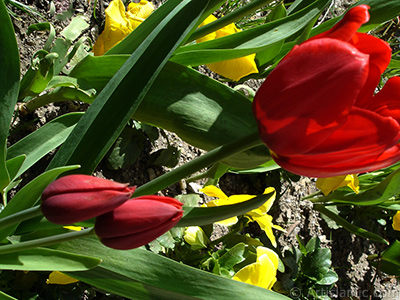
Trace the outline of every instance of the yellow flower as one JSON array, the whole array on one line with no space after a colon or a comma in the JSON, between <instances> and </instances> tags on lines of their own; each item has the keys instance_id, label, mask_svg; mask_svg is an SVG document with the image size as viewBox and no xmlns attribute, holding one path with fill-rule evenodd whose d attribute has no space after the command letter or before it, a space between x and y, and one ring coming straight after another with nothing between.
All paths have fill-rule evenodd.
<instances>
[{"instance_id":1,"label":"yellow flower","mask_svg":"<svg viewBox=\"0 0 400 300\"><path fill-rule=\"evenodd\" d=\"M74 283L80 281L67 275L58 271L53 271L49 276L49 277L46 281L47 284L53 284L64 285Z\"/></svg>"},{"instance_id":2,"label":"yellow flower","mask_svg":"<svg viewBox=\"0 0 400 300\"><path fill-rule=\"evenodd\" d=\"M237 81L246 76L253 73L259 73L255 61L255 53L247 56L235 59L214 63L207 64L208 68L214 72L232 80ZM196 43L198 43L215 39L236 33L241 31L232 23L218 30L196 40ZM217 18L210 14L200 25L200 27L217 20Z\"/></svg>"},{"instance_id":3,"label":"yellow flower","mask_svg":"<svg viewBox=\"0 0 400 300\"><path fill-rule=\"evenodd\" d=\"M239 270L233 278L235 280L258 286L267 289L271 289L276 281L276 276L279 263L279 258L277 254L273 251L265 247L257 247L257 259L255 263L250 264Z\"/></svg>"},{"instance_id":4,"label":"yellow flower","mask_svg":"<svg viewBox=\"0 0 400 300\"><path fill-rule=\"evenodd\" d=\"M321 178L317 179L316 184L317 188L321 190L325 196L339 188L347 186L351 188L355 193L359 193L359 182L358 178L356 174L349 174L351 175L335 176L336 177Z\"/></svg>"},{"instance_id":5,"label":"yellow flower","mask_svg":"<svg viewBox=\"0 0 400 300\"><path fill-rule=\"evenodd\" d=\"M128 6L127 11L125 11L125 6L121 0L112 0L105 11L105 27L103 32L101 33L96 42L93 49L95 56L103 55L105 53L122 40L144 21L154 10L153 4L145 0L142 0L138 3L131 2Z\"/></svg>"},{"instance_id":6,"label":"yellow flower","mask_svg":"<svg viewBox=\"0 0 400 300\"><path fill-rule=\"evenodd\" d=\"M392 226L394 230L400 231L400 211L397 211L397 212L393 218L393 222Z\"/></svg>"},{"instance_id":7,"label":"yellow flower","mask_svg":"<svg viewBox=\"0 0 400 300\"><path fill-rule=\"evenodd\" d=\"M246 213L245 216L258 223L261 229L264 230L267 236L270 240L273 246L275 247L277 246L276 239L273 233L272 228L274 228L283 231L285 230L281 227L272 223L272 216L268 215L267 213L270 209L275 199L276 195L275 191L273 187L268 187L270 188L265 189L264 194L274 192L273 196L268 200L264 204L258 208ZM239 195L234 195L229 197L218 188L212 185L209 185L200 190L202 192L208 196L218 198L218 199L206 203L206 207L211 207L225 205L229 205L238 203L249 200L257 196L254 195L249 195L245 194ZM233 217L216 223L227 226L230 226L238 222L238 217Z\"/></svg>"},{"instance_id":8,"label":"yellow flower","mask_svg":"<svg viewBox=\"0 0 400 300\"><path fill-rule=\"evenodd\" d=\"M78 226L63 226L63 228L68 229L74 231L81 231L82 229L82 227Z\"/></svg>"},{"instance_id":9,"label":"yellow flower","mask_svg":"<svg viewBox=\"0 0 400 300\"><path fill-rule=\"evenodd\" d=\"M192 250L197 250L207 248L208 239L201 227L197 226L189 226L191 227L187 227L184 234L184 238L186 242L190 245Z\"/></svg>"}]
</instances>

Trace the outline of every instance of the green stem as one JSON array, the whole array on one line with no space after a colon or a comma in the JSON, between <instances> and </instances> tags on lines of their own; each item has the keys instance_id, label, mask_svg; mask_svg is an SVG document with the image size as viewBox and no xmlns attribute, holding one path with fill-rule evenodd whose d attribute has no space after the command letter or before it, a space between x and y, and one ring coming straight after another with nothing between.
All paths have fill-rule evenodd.
<instances>
[{"instance_id":1,"label":"green stem","mask_svg":"<svg viewBox=\"0 0 400 300\"><path fill-rule=\"evenodd\" d=\"M195 40L217 30L234 22L235 21L240 19L246 16L260 8L265 6L274 0L254 0L246 5L211 23L205 25L195 30L189 38L187 42L190 42Z\"/></svg>"},{"instance_id":2,"label":"green stem","mask_svg":"<svg viewBox=\"0 0 400 300\"><path fill-rule=\"evenodd\" d=\"M88 236L92 235L95 233L93 228L88 228L90 229L86 229L79 231L75 231L63 234L42 238L19 243L15 244L11 244L3 246L0 246L0 255L24 250L27 250L39 247L43 247L71 240Z\"/></svg>"},{"instance_id":3,"label":"green stem","mask_svg":"<svg viewBox=\"0 0 400 300\"><path fill-rule=\"evenodd\" d=\"M6 228L10 226L32 218L41 215L41 211L40 206L37 206L21 211L0 219L0 229Z\"/></svg>"},{"instance_id":4,"label":"green stem","mask_svg":"<svg viewBox=\"0 0 400 300\"><path fill-rule=\"evenodd\" d=\"M216 148L201 156L169 172L137 188L132 196L135 197L153 194L198 171L232 155L241 152L259 145L263 144L259 137L257 132L240 139Z\"/></svg>"}]
</instances>

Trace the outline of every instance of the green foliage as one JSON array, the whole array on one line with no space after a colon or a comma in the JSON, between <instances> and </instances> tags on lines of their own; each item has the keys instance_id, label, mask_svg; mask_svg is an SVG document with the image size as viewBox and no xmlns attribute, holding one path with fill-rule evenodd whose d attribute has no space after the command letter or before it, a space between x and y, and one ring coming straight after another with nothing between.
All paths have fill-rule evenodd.
<instances>
[{"instance_id":1,"label":"green foliage","mask_svg":"<svg viewBox=\"0 0 400 300\"><path fill-rule=\"evenodd\" d=\"M319 299L321 300L330 299L329 295L329 291L338 280L338 276L332 268L331 265L331 253L330 249L321 247L319 237L314 237L305 245L298 237L299 247L298 249L294 247L290 250L285 251L283 261L286 271L283 275L279 277L281 280L281 285L283 289L289 291L289 296L293 299L302 299L306 300L311 299Z\"/></svg>"}]
</instances>

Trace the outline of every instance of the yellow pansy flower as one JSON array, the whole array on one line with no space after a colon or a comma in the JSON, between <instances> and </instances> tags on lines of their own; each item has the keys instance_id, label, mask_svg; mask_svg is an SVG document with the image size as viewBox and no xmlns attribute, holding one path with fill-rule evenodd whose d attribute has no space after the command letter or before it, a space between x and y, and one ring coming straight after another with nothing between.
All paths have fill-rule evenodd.
<instances>
[{"instance_id":1,"label":"yellow pansy flower","mask_svg":"<svg viewBox=\"0 0 400 300\"><path fill-rule=\"evenodd\" d=\"M333 177L323 178L318 178L316 182L316 184L317 188L321 190L325 196L339 188L347 186L351 188L355 193L359 193L359 182L358 178L356 174L352 174L348 175L338 176Z\"/></svg>"},{"instance_id":2,"label":"yellow pansy flower","mask_svg":"<svg viewBox=\"0 0 400 300\"><path fill-rule=\"evenodd\" d=\"M246 76L253 73L259 73L255 61L255 53L247 56L235 59L219 62L207 64L207 67L214 72L232 80L237 81ZM235 24L232 23L224 27L207 35L196 40L196 43L198 43L215 39L236 33L242 31L237 28ZM218 19L215 16L211 15L201 23L199 27L203 26Z\"/></svg>"},{"instance_id":3,"label":"yellow pansy flower","mask_svg":"<svg viewBox=\"0 0 400 300\"><path fill-rule=\"evenodd\" d=\"M191 226L186 228L184 235L184 240L190 245L192 250L197 250L207 248L208 239L201 227L197 226Z\"/></svg>"},{"instance_id":4,"label":"yellow pansy flower","mask_svg":"<svg viewBox=\"0 0 400 300\"><path fill-rule=\"evenodd\" d=\"M146 0L142 0L138 3L131 2L128 6L127 10L125 12L125 6L121 0L112 0L105 11L105 26L103 31L98 38L93 48L94 54L96 56L102 55L105 53L122 40L128 35L137 27L153 12L154 8L152 4Z\"/></svg>"},{"instance_id":5,"label":"yellow pansy flower","mask_svg":"<svg viewBox=\"0 0 400 300\"><path fill-rule=\"evenodd\" d=\"M397 211L397 212L393 218L393 221L392 226L394 230L400 231L400 211Z\"/></svg>"},{"instance_id":6,"label":"yellow pansy flower","mask_svg":"<svg viewBox=\"0 0 400 300\"><path fill-rule=\"evenodd\" d=\"M238 271L233 278L235 280L250 284L261 287L267 289L271 289L277 279L276 280L277 271L279 263L279 257L273 250L261 246L257 248L257 258L256 262L248 265Z\"/></svg>"},{"instance_id":7,"label":"yellow pansy flower","mask_svg":"<svg viewBox=\"0 0 400 300\"><path fill-rule=\"evenodd\" d=\"M274 192L273 196L262 205L258 208L246 213L245 216L258 223L261 229L264 230L267 236L270 240L273 246L276 247L277 246L276 239L273 233L272 228L274 228L283 231L285 230L281 227L272 223L272 216L268 215L267 213L270 209L274 201L276 196L275 190L272 186L265 189L264 194ZM249 200L257 196L254 195L249 195L245 194L239 195L234 195L229 197L217 187L212 185L209 185L200 190L200 191L211 197L219 198L204 204L208 207L211 207L225 205L229 205L238 203ZM216 223L227 226L230 226L238 222L238 217L233 217Z\"/></svg>"},{"instance_id":8,"label":"yellow pansy flower","mask_svg":"<svg viewBox=\"0 0 400 300\"><path fill-rule=\"evenodd\" d=\"M80 281L76 279L58 271L52 271L54 272L50 273L49 277L46 281L47 284L53 284L64 285L74 283Z\"/></svg>"},{"instance_id":9,"label":"yellow pansy flower","mask_svg":"<svg viewBox=\"0 0 400 300\"><path fill-rule=\"evenodd\" d=\"M74 231L81 231L82 229L82 227L78 226L63 226L63 228L68 229Z\"/></svg>"}]
</instances>

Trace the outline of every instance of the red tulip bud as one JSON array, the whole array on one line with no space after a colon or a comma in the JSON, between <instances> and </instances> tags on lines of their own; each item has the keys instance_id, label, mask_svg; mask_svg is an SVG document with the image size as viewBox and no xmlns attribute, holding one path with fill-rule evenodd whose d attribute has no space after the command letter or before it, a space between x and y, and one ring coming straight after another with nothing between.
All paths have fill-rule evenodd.
<instances>
[{"instance_id":1,"label":"red tulip bud","mask_svg":"<svg viewBox=\"0 0 400 300\"><path fill-rule=\"evenodd\" d=\"M103 244L109 247L116 249L124 250L136 248L144 245L150 242L169 230L177 224L181 218L183 213L182 208L182 203L175 199L167 197L156 196L144 196L131 199L115 209L107 213L96 218L95 231Z\"/></svg>"},{"instance_id":2,"label":"red tulip bud","mask_svg":"<svg viewBox=\"0 0 400 300\"><path fill-rule=\"evenodd\" d=\"M83 175L70 175L61 178L50 184L44 191L42 195L42 200L41 209L44 216L50 221L57 224L69 224L84 221L106 213L121 205L131 197L136 187L128 187L127 184L123 184L91 176Z\"/></svg>"}]
</instances>

